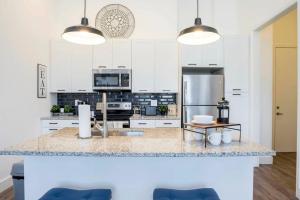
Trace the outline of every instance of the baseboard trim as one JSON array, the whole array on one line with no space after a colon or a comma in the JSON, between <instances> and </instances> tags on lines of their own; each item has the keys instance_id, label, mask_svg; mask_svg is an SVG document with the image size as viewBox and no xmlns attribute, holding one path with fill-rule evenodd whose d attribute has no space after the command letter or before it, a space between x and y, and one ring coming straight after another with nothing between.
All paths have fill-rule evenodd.
<instances>
[{"instance_id":1,"label":"baseboard trim","mask_svg":"<svg viewBox=\"0 0 300 200\"><path fill-rule=\"evenodd\" d=\"M271 156L269 157L260 157L259 160L259 164L273 164L273 157Z\"/></svg>"},{"instance_id":2,"label":"baseboard trim","mask_svg":"<svg viewBox=\"0 0 300 200\"><path fill-rule=\"evenodd\" d=\"M13 184L12 178L9 176L8 177L1 180L0 181L0 193L11 187Z\"/></svg>"}]
</instances>

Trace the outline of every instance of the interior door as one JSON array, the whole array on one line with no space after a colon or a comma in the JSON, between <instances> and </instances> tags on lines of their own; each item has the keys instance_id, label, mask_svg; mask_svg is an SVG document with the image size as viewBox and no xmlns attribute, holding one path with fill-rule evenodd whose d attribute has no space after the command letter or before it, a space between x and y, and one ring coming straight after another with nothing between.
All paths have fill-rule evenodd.
<instances>
[{"instance_id":1,"label":"interior door","mask_svg":"<svg viewBox=\"0 0 300 200\"><path fill-rule=\"evenodd\" d=\"M297 48L276 48L275 51L275 108L274 141L274 147L276 151L281 152L296 152L296 146L297 137L296 139L297 129Z\"/></svg>"}]
</instances>

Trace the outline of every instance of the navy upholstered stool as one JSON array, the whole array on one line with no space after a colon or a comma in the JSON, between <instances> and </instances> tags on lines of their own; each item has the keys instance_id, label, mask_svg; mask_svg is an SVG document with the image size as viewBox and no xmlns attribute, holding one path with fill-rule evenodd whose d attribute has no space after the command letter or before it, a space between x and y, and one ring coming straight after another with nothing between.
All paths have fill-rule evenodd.
<instances>
[{"instance_id":1,"label":"navy upholstered stool","mask_svg":"<svg viewBox=\"0 0 300 200\"><path fill-rule=\"evenodd\" d=\"M111 191L110 189L102 189L82 190L75 190L63 188L54 188L50 190L38 200L111 200L112 196Z\"/></svg>"},{"instance_id":2,"label":"navy upholstered stool","mask_svg":"<svg viewBox=\"0 0 300 200\"><path fill-rule=\"evenodd\" d=\"M220 199L214 189L208 188L197 189L191 190L179 190L167 189L163 189L157 188L159 189L155 189L153 195L153 200L220 200Z\"/></svg>"}]
</instances>

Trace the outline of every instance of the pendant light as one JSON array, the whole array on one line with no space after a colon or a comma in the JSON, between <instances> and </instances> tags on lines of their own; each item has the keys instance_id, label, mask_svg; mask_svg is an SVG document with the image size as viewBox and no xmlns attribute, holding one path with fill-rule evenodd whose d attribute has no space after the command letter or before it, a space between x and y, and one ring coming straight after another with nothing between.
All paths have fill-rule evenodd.
<instances>
[{"instance_id":1,"label":"pendant light","mask_svg":"<svg viewBox=\"0 0 300 200\"><path fill-rule=\"evenodd\" d=\"M90 45L94 45L101 44L105 42L105 39L102 32L99 30L90 26L89 27L88 19L86 16L86 0L84 0L84 16L81 20L81 25L72 26L65 29L63 35L62 33L62 38L70 42L78 44Z\"/></svg>"},{"instance_id":2,"label":"pendant light","mask_svg":"<svg viewBox=\"0 0 300 200\"><path fill-rule=\"evenodd\" d=\"M202 24L201 18L199 18L199 1L197 0L197 17L195 20L195 25L191 27L185 29L181 31L177 39L178 42L183 44L190 45L199 45L211 43L217 41L221 37L216 29L212 27L203 25Z\"/></svg>"}]
</instances>

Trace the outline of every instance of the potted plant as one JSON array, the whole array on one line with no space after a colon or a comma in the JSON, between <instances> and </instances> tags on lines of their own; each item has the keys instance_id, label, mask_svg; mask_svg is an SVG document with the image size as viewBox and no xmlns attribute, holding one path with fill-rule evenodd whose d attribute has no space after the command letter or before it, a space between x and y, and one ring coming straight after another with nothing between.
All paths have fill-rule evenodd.
<instances>
[{"instance_id":1,"label":"potted plant","mask_svg":"<svg viewBox=\"0 0 300 200\"><path fill-rule=\"evenodd\" d=\"M158 108L159 111L161 115L167 115L168 110L168 106L166 105L160 105Z\"/></svg>"},{"instance_id":2,"label":"potted plant","mask_svg":"<svg viewBox=\"0 0 300 200\"><path fill-rule=\"evenodd\" d=\"M53 105L50 112L51 112L53 116L59 115L60 111L60 106L58 105Z\"/></svg>"},{"instance_id":3,"label":"potted plant","mask_svg":"<svg viewBox=\"0 0 300 200\"><path fill-rule=\"evenodd\" d=\"M64 108L64 114L67 115L73 115L73 111L74 111L72 107L73 106L67 105L65 105Z\"/></svg>"}]
</instances>

